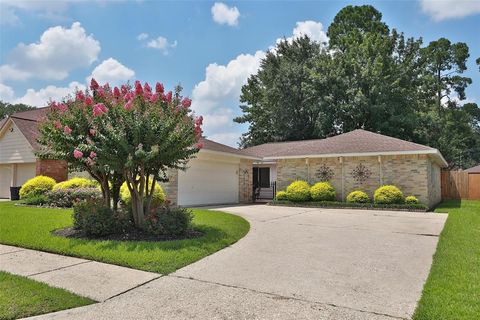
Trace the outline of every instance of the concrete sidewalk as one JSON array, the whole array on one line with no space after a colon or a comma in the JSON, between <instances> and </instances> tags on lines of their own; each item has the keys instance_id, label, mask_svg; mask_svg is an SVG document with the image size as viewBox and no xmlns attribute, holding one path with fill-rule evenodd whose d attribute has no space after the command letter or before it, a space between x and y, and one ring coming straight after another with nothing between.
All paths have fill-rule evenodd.
<instances>
[{"instance_id":1,"label":"concrete sidewalk","mask_svg":"<svg viewBox=\"0 0 480 320\"><path fill-rule=\"evenodd\" d=\"M104 301L130 290L162 276L159 274L142 271L114 265L97 262L89 260L65 256L5 245L0 245L0 270L23 276L46 283L52 286L66 289L79 295L91 298L97 301Z\"/></svg>"}]
</instances>

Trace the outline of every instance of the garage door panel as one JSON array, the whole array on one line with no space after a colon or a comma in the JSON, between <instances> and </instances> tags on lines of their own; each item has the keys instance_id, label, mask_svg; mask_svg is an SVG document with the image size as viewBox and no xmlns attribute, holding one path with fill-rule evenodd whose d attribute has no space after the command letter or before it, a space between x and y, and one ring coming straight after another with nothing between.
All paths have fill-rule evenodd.
<instances>
[{"instance_id":1,"label":"garage door panel","mask_svg":"<svg viewBox=\"0 0 480 320\"><path fill-rule=\"evenodd\" d=\"M0 165L0 198L9 198L10 196L10 189L12 178L12 165Z\"/></svg>"},{"instance_id":2,"label":"garage door panel","mask_svg":"<svg viewBox=\"0 0 480 320\"><path fill-rule=\"evenodd\" d=\"M196 159L190 162L189 167L186 172L179 172L178 191L178 203L185 206L192 205L211 204L230 203L234 203L238 202L238 164L227 163L201 160Z\"/></svg>"}]
</instances>

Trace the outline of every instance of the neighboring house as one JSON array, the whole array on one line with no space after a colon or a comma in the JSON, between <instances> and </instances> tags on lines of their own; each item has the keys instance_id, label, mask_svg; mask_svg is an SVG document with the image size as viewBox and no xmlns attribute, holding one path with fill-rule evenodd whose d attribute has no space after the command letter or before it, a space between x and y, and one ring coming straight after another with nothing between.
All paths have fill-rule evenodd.
<instances>
[{"instance_id":1,"label":"neighboring house","mask_svg":"<svg viewBox=\"0 0 480 320\"><path fill-rule=\"evenodd\" d=\"M162 185L171 203L186 206L251 202L253 198L253 189L260 190L260 195L272 198L275 184L278 191L284 189L294 180L301 179L313 183L320 181L329 180L337 191L337 198L342 201L352 190L363 190L372 195L375 189L384 184L395 184L407 195L416 195L422 203L432 206L441 201L440 170L448 165L437 149L362 130L356 130L351 132L325 139L271 143L240 150L206 139L201 139L204 147L190 163L186 171L173 171L169 173L170 181ZM37 160L33 153L37 146L35 140L38 133L36 121L42 117L49 109L38 109L15 114L6 120L0 127L0 191L0 197L8 197L9 186L20 186L23 182L37 174L53 175L58 181L56 174L61 174L60 180L66 179L66 165L62 162Z\"/></svg>"},{"instance_id":2,"label":"neighboring house","mask_svg":"<svg viewBox=\"0 0 480 320\"><path fill-rule=\"evenodd\" d=\"M480 165L476 165L478 166L475 166L465 170L465 172L472 173L480 173Z\"/></svg>"}]
</instances>

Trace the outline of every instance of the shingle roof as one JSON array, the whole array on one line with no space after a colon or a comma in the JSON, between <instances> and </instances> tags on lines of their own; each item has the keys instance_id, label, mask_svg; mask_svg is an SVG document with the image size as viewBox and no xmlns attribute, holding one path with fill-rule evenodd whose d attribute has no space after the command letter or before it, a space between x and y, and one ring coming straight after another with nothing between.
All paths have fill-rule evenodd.
<instances>
[{"instance_id":1,"label":"shingle roof","mask_svg":"<svg viewBox=\"0 0 480 320\"><path fill-rule=\"evenodd\" d=\"M478 166L475 166L465 170L466 172L473 173L480 173L480 165L476 165Z\"/></svg>"},{"instance_id":2,"label":"shingle roof","mask_svg":"<svg viewBox=\"0 0 480 320\"><path fill-rule=\"evenodd\" d=\"M324 139L307 140L299 141L271 143L264 144L244 149L246 153L254 156L276 158L296 156L301 156L335 154L351 154L370 153L393 152L416 151L432 151L436 149L427 146L363 130L359 129L346 133Z\"/></svg>"},{"instance_id":3,"label":"shingle roof","mask_svg":"<svg viewBox=\"0 0 480 320\"><path fill-rule=\"evenodd\" d=\"M252 156L245 153L244 150L237 149L217 142L205 138L201 138L199 142L203 144L204 145L203 149L208 150L219 152L228 153L234 154L242 156Z\"/></svg>"}]
</instances>

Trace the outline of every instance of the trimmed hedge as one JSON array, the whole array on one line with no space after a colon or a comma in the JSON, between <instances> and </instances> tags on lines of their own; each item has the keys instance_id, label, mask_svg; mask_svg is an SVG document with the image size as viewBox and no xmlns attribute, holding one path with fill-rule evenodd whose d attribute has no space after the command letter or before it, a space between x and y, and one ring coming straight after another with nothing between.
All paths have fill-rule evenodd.
<instances>
[{"instance_id":1,"label":"trimmed hedge","mask_svg":"<svg viewBox=\"0 0 480 320\"><path fill-rule=\"evenodd\" d=\"M47 192L51 190L56 183L54 179L50 177L40 175L30 179L24 183L20 190L19 194L21 199L23 199L35 196L43 195Z\"/></svg>"},{"instance_id":2,"label":"trimmed hedge","mask_svg":"<svg viewBox=\"0 0 480 320\"><path fill-rule=\"evenodd\" d=\"M313 201L303 202L298 202L273 200L268 205L289 206L308 207L331 208L371 209L382 210L414 211L424 212L428 210L428 207L422 204L386 204L364 203L351 203L331 201L323 201L317 202Z\"/></svg>"},{"instance_id":3,"label":"trimmed hedge","mask_svg":"<svg viewBox=\"0 0 480 320\"><path fill-rule=\"evenodd\" d=\"M99 185L97 181L89 179L76 177L62 182L60 182L54 185L52 191L58 190L73 189L80 188L94 188L98 186Z\"/></svg>"},{"instance_id":4,"label":"trimmed hedge","mask_svg":"<svg viewBox=\"0 0 480 320\"><path fill-rule=\"evenodd\" d=\"M275 199L278 200L288 200L288 196L286 192L287 191L278 191L276 194L276 195Z\"/></svg>"},{"instance_id":5,"label":"trimmed hedge","mask_svg":"<svg viewBox=\"0 0 480 320\"><path fill-rule=\"evenodd\" d=\"M310 199L310 188L309 184L305 181L301 180L299 180L292 182L286 189L286 191L288 200L296 202L300 202L307 201Z\"/></svg>"},{"instance_id":6,"label":"trimmed hedge","mask_svg":"<svg viewBox=\"0 0 480 320\"><path fill-rule=\"evenodd\" d=\"M386 185L379 187L374 193L374 202L377 204L401 204L405 202L405 199L403 194L399 188L395 186L391 185Z\"/></svg>"},{"instance_id":7,"label":"trimmed hedge","mask_svg":"<svg viewBox=\"0 0 480 320\"><path fill-rule=\"evenodd\" d=\"M151 204L152 208L156 208L161 206L165 201L166 197L164 192L160 184L157 182L155 186L155 188ZM121 187L120 190L120 197L122 201L125 205L126 207L130 207L131 205L131 195L129 190L126 184L126 182L124 182Z\"/></svg>"},{"instance_id":8,"label":"trimmed hedge","mask_svg":"<svg viewBox=\"0 0 480 320\"><path fill-rule=\"evenodd\" d=\"M414 197L416 196L410 195L412 196L407 196L405 199L405 203L408 204L418 204L419 202L418 198Z\"/></svg>"},{"instance_id":9,"label":"trimmed hedge","mask_svg":"<svg viewBox=\"0 0 480 320\"><path fill-rule=\"evenodd\" d=\"M371 201L367 193L363 192L364 191L356 190L358 191L353 191L349 193L346 199L346 202L349 203L370 203Z\"/></svg>"},{"instance_id":10,"label":"trimmed hedge","mask_svg":"<svg viewBox=\"0 0 480 320\"><path fill-rule=\"evenodd\" d=\"M336 193L335 190L332 185L328 182L319 182L315 184L310 188L310 196L313 201L334 201L336 197Z\"/></svg>"}]
</instances>

